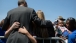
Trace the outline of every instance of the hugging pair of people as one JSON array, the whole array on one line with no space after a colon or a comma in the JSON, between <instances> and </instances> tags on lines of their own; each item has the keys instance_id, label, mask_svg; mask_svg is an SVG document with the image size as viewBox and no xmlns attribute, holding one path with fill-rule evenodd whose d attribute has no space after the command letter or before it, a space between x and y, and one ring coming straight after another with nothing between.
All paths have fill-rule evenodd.
<instances>
[{"instance_id":1,"label":"hugging pair of people","mask_svg":"<svg viewBox=\"0 0 76 43\"><path fill-rule=\"evenodd\" d=\"M20 23L19 22L17 22L16 21L14 22L11 27L8 27L7 31L5 32L5 37L7 37L7 38L10 37L10 35L12 31L18 29L18 32L22 34L25 34L30 39L31 42L30 43L32 42L32 43L42 43L43 42L43 40L38 40L38 39L36 40L33 36L40 37L42 38L54 37L55 36L55 32L54 31L53 25L50 26L51 28L42 28L42 27L39 27L34 22L32 22L33 29L32 30L33 32L32 32L33 34L30 34L29 31L26 29L26 27L23 26L22 28L19 28L20 27ZM40 10L37 11L37 14L38 16L41 20L45 20L44 13ZM50 40L45 40L45 43L47 43L47 42L50 43ZM52 41L53 43L55 43L55 41ZM19 29L18 28L19 28ZM13 36L12 37L13 37ZM7 40L8 41L8 40Z\"/></svg>"}]
</instances>

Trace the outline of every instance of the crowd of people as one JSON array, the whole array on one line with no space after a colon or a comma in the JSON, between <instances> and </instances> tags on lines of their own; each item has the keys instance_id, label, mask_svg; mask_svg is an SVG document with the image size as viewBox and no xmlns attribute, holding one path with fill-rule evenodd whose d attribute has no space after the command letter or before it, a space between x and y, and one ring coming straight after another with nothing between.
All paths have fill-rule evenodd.
<instances>
[{"instance_id":1,"label":"crowd of people","mask_svg":"<svg viewBox=\"0 0 76 43\"><path fill-rule=\"evenodd\" d=\"M60 16L58 17L60 18L53 23L54 24L55 36L59 37L65 40L66 43L76 43L76 39L75 41L76 37L75 34L76 36L75 32L76 34L76 22L75 18L71 17L67 18L68 19L64 19ZM65 21L66 20L66 23ZM61 41L60 40L60 42L61 42Z\"/></svg>"},{"instance_id":2,"label":"crowd of people","mask_svg":"<svg viewBox=\"0 0 76 43\"><path fill-rule=\"evenodd\" d=\"M54 23L49 20L45 20L44 12L40 10L39 9L36 13L34 9L30 8L28 8L27 3L25 0L18 0L18 7L9 11L7 14L7 17L0 22L0 36L5 36L6 39L0 39L0 43L43 43L43 40L37 39L35 38L38 37L42 38L55 37L59 37L63 39L63 41L64 39L66 43L76 43L76 22L75 18L71 17L70 17L66 19L62 18L64 17L59 16L59 17ZM50 40L46 40L45 38L44 42L46 43L50 43ZM56 40L52 40L52 43L56 43L57 41ZM59 42L59 43L63 43L60 39Z\"/></svg>"}]
</instances>

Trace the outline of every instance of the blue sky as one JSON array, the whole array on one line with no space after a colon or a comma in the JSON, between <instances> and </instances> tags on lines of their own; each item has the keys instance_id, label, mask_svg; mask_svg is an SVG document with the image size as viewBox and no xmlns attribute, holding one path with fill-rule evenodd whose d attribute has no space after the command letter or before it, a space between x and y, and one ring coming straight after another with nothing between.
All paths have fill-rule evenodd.
<instances>
[{"instance_id":1,"label":"blue sky","mask_svg":"<svg viewBox=\"0 0 76 43\"><path fill-rule=\"evenodd\" d=\"M53 21L59 16L61 16L65 18L65 19L69 17L73 17L76 18L76 0L26 0L28 4L29 7L33 8L37 11L38 10L42 10L44 12L45 16L46 19L49 20ZM8 11L19 6L17 6L17 1L19 0L0 0L0 21L6 17Z\"/></svg>"}]
</instances>

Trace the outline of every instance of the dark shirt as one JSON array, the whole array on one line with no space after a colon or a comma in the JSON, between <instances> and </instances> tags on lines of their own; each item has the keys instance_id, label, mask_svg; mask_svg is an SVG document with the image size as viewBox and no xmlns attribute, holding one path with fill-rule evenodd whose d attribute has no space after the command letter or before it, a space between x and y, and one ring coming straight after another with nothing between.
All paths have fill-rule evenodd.
<instances>
[{"instance_id":1,"label":"dark shirt","mask_svg":"<svg viewBox=\"0 0 76 43\"><path fill-rule=\"evenodd\" d=\"M4 36L5 33L6 32L2 30L2 27L0 27L0 36ZM6 39L4 38L5 39L0 39L0 43L6 43Z\"/></svg>"}]
</instances>

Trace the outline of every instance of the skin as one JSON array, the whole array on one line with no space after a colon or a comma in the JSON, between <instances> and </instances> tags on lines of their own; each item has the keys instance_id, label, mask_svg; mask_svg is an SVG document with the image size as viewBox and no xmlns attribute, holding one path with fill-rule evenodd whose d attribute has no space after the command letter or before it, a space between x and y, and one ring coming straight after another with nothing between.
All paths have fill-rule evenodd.
<instances>
[{"instance_id":1,"label":"skin","mask_svg":"<svg viewBox=\"0 0 76 43\"><path fill-rule=\"evenodd\" d=\"M58 25L62 27L64 26L64 22L61 20L59 20Z\"/></svg>"},{"instance_id":2,"label":"skin","mask_svg":"<svg viewBox=\"0 0 76 43\"><path fill-rule=\"evenodd\" d=\"M30 39L32 43L37 43L36 39L29 33L25 27L21 28L18 27L20 26L20 23L18 22L14 22L12 26L5 32L5 37L7 38L13 29L19 28L19 29L18 31L20 33L24 34Z\"/></svg>"}]
</instances>

